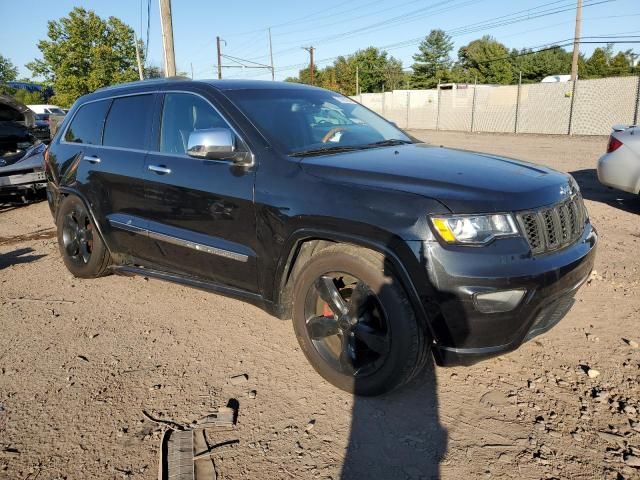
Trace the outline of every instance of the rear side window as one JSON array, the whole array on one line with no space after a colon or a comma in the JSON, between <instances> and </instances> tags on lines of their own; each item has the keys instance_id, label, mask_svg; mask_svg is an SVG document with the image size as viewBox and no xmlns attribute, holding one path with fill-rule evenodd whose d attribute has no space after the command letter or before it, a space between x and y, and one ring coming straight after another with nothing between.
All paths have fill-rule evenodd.
<instances>
[{"instance_id":1,"label":"rear side window","mask_svg":"<svg viewBox=\"0 0 640 480\"><path fill-rule=\"evenodd\" d=\"M101 143L102 130L106 113L110 104L110 100L106 100L86 104L81 106L71 123L65 134L64 138L66 142L81 143L85 144L98 145Z\"/></svg>"},{"instance_id":2,"label":"rear side window","mask_svg":"<svg viewBox=\"0 0 640 480\"><path fill-rule=\"evenodd\" d=\"M106 121L103 141L103 145L108 146L143 150L145 147L147 133L150 129L151 125L153 102L153 95L148 94L124 97L114 99Z\"/></svg>"}]
</instances>

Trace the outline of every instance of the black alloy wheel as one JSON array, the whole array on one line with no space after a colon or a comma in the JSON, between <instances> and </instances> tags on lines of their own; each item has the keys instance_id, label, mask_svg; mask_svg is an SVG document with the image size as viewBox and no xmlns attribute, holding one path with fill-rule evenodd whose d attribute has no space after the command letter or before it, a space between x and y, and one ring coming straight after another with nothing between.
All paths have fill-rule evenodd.
<instances>
[{"instance_id":1,"label":"black alloy wheel","mask_svg":"<svg viewBox=\"0 0 640 480\"><path fill-rule=\"evenodd\" d=\"M308 291L305 307L306 328L314 347L321 357L336 370L346 375L363 376L375 373L385 362L391 346L391 334L386 315L378 298L365 282L345 273L333 272L318 277Z\"/></svg>"},{"instance_id":2,"label":"black alloy wheel","mask_svg":"<svg viewBox=\"0 0 640 480\"><path fill-rule=\"evenodd\" d=\"M404 385L417 375L428 362L430 340L423 323L418 320L402 284L396 276L392 266L383 254L359 246L338 243L324 248L307 259L294 273L292 314L293 328L302 351L316 372L333 385L348 392L366 396L379 395Z\"/></svg>"},{"instance_id":3,"label":"black alloy wheel","mask_svg":"<svg viewBox=\"0 0 640 480\"><path fill-rule=\"evenodd\" d=\"M108 267L111 259L109 252L104 243L99 232L94 223L89 211L81 199L73 195L69 195L61 200L56 213L57 234L59 250L66 267L74 276L82 278L95 278L109 273Z\"/></svg>"},{"instance_id":4,"label":"black alloy wheel","mask_svg":"<svg viewBox=\"0 0 640 480\"><path fill-rule=\"evenodd\" d=\"M93 229L91 221L88 214L80 203L76 207L64 216L62 230L62 237L64 249L69 259L80 265L89 263L93 248Z\"/></svg>"}]
</instances>

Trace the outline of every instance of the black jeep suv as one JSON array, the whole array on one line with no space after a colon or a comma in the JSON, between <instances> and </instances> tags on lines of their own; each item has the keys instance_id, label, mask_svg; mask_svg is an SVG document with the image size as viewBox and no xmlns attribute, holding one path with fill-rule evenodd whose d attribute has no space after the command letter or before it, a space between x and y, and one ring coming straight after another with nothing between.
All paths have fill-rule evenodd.
<instances>
[{"instance_id":1,"label":"black jeep suv","mask_svg":"<svg viewBox=\"0 0 640 480\"><path fill-rule=\"evenodd\" d=\"M322 89L287 83L244 81L191 81L170 79L132 83L101 90L77 100L45 154L49 201L57 225L60 250L66 266L77 277L96 277L110 272L137 273L237 297L260 306L279 318L290 318L302 350L318 372L337 387L363 395L376 395L408 382L425 365L430 350L439 365L468 364L512 350L556 324L572 306L574 293L592 271L597 237L574 179L564 173L516 160L419 143L387 121L347 97Z\"/></svg>"}]
</instances>

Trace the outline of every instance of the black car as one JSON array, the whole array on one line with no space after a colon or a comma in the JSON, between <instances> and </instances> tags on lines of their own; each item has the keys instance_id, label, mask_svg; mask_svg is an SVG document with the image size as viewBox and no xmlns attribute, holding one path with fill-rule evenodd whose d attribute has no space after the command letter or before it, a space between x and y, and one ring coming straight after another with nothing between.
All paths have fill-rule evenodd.
<instances>
[{"instance_id":1,"label":"black car","mask_svg":"<svg viewBox=\"0 0 640 480\"><path fill-rule=\"evenodd\" d=\"M523 342L551 328L570 310L575 292L592 271L597 237L575 181L568 175L540 166L506 158L421 144L352 99L318 88L286 83L246 81L186 81L171 79L139 82L103 89L77 100L50 145L46 165L49 201L56 221L61 254L68 269L77 277L95 277L111 272L142 274L244 299L283 319L292 318L295 334L307 358L324 378L342 389L365 395L377 395L407 382L419 372L432 352L438 365L468 364L516 349Z\"/></svg>"},{"instance_id":2,"label":"black car","mask_svg":"<svg viewBox=\"0 0 640 480\"><path fill-rule=\"evenodd\" d=\"M0 95L0 203L17 202L24 203L44 196L46 183L42 155L45 145L41 143L35 134L38 129L36 125L35 114L27 107L10 96L6 95Z\"/></svg>"},{"instance_id":3,"label":"black car","mask_svg":"<svg viewBox=\"0 0 640 480\"><path fill-rule=\"evenodd\" d=\"M32 134L38 139L44 143L48 143L51 137L50 122L50 114L35 114L35 124L32 130Z\"/></svg>"}]
</instances>

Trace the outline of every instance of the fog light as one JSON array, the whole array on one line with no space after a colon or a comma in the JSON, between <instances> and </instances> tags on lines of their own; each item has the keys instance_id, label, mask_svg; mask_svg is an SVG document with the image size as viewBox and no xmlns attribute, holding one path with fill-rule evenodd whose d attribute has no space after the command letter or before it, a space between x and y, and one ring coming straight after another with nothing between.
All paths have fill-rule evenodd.
<instances>
[{"instance_id":1,"label":"fog light","mask_svg":"<svg viewBox=\"0 0 640 480\"><path fill-rule=\"evenodd\" d=\"M498 313L511 311L516 308L527 291L523 289L516 289L514 290L507 290L488 293L475 294L474 298L474 302L477 310L483 313Z\"/></svg>"}]
</instances>

